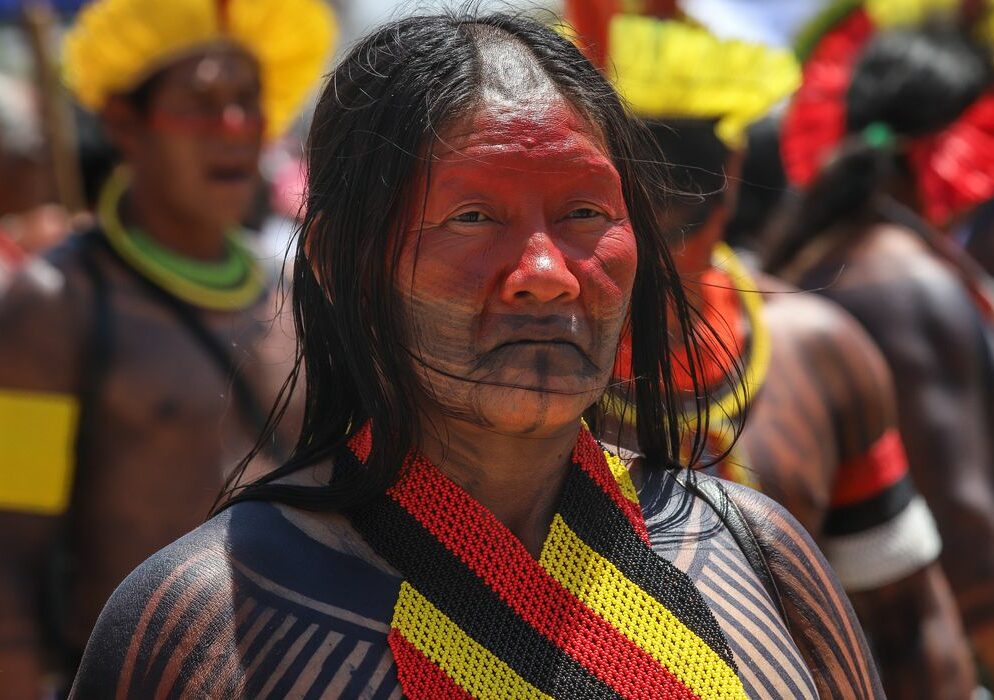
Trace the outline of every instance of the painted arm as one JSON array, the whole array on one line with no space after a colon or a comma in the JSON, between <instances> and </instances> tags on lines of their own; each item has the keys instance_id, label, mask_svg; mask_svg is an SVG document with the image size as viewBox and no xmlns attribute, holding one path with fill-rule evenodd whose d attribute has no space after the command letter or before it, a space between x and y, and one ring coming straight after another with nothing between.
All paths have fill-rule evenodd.
<instances>
[{"instance_id":1,"label":"painted arm","mask_svg":"<svg viewBox=\"0 0 994 700\"><path fill-rule=\"evenodd\" d=\"M75 426L73 387L75 367L73 331L60 273L40 263L26 268L0 300L0 675L0 700L40 697L42 691L44 634L43 623L49 579L48 565L71 488L72 451ZM39 269L47 272L49 278L35 278Z\"/></svg>"},{"instance_id":2,"label":"painted arm","mask_svg":"<svg viewBox=\"0 0 994 700\"><path fill-rule=\"evenodd\" d=\"M401 579L368 560L369 547L339 516L290 514L270 504L254 502L235 505L146 560L116 590L99 617L84 653L71 695L74 699L189 697L233 698L280 697L398 697L397 680L386 638Z\"/></svg>"},{"instance_id":3,"label":"painted arm","mask_svg":"<svg viewBox=\"0 0 994 700\"><path fill-rule=\"evenodd\" d=\"M227 604L231 600L230 582L226 580L223 554L203 551L180 542L143 564L119 586L100 615L86 647L70 696L82 700L93 698L138 698L165 697L171 693L182 695L184 687L197 688L192 683L209 683L213 670L215 680L235 674L238 663L236 651L228 642L235 622ZM222 663L225 655L231 663Z\"/></svg>"},{"instance_id":4,"label":"painted arm","mask_svg":"<svg viewBox=\"0 0 994 700\"><path fill-rule=\"evenodd\" d=\"M883 287L865 287L838 292L837 297L861 322L880 347L894 377L899 409L899 423L906 447L912 475L934 514L943 542L941 562L955 594L963 622L977 655L988 670L994 669L994 468L989 408L994 390L985 374L986 349L982 341L980 321L960 283L949 274L912 277Z\"/></svg>"},{"instance_id":5,"label":"painted arm","mask_svg":"<svg viewBox=\"0 0 994 700\"><path fill-rule=\"evenodd\" d=\"M812 674L821 697L864 699L885 698L874 663L859 623L846 595L823 555L810 537L789 513L773 501L745 487L727 483L726 488L752 528L778 587L787 617L786 623Z\"/></svg>"}]
</instances>

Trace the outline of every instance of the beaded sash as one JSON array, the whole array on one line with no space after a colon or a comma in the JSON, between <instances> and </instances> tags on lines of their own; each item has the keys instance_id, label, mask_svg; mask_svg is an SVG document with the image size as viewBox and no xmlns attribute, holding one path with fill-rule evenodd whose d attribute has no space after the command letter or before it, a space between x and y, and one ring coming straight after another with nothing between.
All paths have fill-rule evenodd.
<instances>
[{"instance_id":1,"label":"beaded sash","mask_svg":"<svg viewBox=\"0 0 994 700\"><path fill-rule=\"evenodd\" d=\"M637 495L622 461L602 449L586 429L581 430L561 500L538 562L495 516L420 455L412 454L399 481L382 497L350 517L360 534L404 576L388 636L403 691L410 700L453 698L626 698L639 699L746 698L734 661L721 629L689 577L652 551ZM352 438L339 466L357 469L368 456L372 439L368 424Z\"/></svg>"}]
</instances>

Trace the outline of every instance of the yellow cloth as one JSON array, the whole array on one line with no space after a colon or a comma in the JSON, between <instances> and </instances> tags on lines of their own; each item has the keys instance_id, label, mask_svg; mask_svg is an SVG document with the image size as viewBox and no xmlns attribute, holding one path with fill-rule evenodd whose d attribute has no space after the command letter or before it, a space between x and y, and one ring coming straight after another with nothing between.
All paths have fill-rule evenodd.
<instances>
[{"instance_id":1,"label":"yellow cloth","mask_svg":"<svg viewBox=\"0 0 994 700\"><path fill-rule=\"evenodd\" d=\"M62 514L68 506L73 478L75 441L79 409L77 400L72 395L14 391L0 391L0 509L50 515Z\"/></svg>"},{"instance_id":2,"label":"yellow cloth","mask_svg":"<svg viewBox=\"0 0 994 700\"><path fill-rule=\"evenodd\" d=\"M800 68L792 52L734 40L722 42L704 29L681 22L628 15L617 15L611 20L608 67L616 87L636 116L644 118L696 118L717 120L716 134L733 149L744 146L746 128L793 92L800 84Z\"/></svg>"},{"instance_id":3,"label":"yellow cloth","mask_svg":"<svg viewBox=\"0 0 994 700\"><path fill-rule=\"evenodd\" d=\"M267 123L267 137L279 136L288 125L320 75L330 55L337 28L331 9L321 0L97 0L83 8L64 40L64 76L67 85L83 106L93 111L101 110L109 96L132 89L157 70L205 46L225 41L236 43L257 59L260 64L263 108Z\"/></svg>"}]
</instances>

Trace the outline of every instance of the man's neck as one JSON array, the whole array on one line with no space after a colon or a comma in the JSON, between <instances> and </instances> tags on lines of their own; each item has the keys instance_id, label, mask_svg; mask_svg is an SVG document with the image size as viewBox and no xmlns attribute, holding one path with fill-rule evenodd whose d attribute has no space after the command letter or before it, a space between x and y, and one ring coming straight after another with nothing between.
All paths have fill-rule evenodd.
<instances>
[{"instance_id":1,"label":"man's neck","mask_svg":"<svg viewBox=\"0 0 994 700\"><path fill-rule=\"evenodd\" d=\"M125 221L140 228L142 232L160 245L178 254L191 258L215 262L223 257L226 249L225 241L227 230L222 226L206 224L184 215L159 200L152 191L135 184L129 191L120 214Z\"/></svg>"},{"instance_id":2,"label":"man's neck","mask_svg":"<svg viewBox=\"0 0 994 700\"><path fill-rule=\"evenodd\" d=\"M504 435L460 420L435 418L423 441L422 450L426 457L491 512L520 539L533 556L537 557L550 527L568 470L579 429L579 422L541 437Z\"/></svg>"}]
</instances>

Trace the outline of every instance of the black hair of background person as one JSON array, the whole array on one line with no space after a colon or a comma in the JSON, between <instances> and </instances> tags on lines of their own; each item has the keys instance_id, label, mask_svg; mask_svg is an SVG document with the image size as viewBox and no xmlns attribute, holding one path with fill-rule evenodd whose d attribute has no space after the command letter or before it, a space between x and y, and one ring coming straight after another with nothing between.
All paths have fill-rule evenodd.
<instances>
[{"instance_id":1,"label":"black hair of background person","mask_svg":"<svg viewBox=\"0 0 994 700\"><path fill-rule=\"evenodd\" d=\"M742 248L758 253L764 231L783 200L788 188L780 148L780 131L781 119L779 115L771 115L751 125L747 131L747 148L743 162L734 211L726 227L725 241L734 248Z\"/></svg>"},{"instance_id":2,"label":"black hair of background person","mask_svg":"<svg viewBox=\"0 0 994 700\"><path fill-rule=\"evenodd\" d=\"M671 199L667 202L668 212L663 218L677 222L685 234L691 234L705 223L714 209L725 201L727 184L725 171L730 151L715 133L716 121L707 119L667 119L663 120L648 120L646 124L665 160Z\"/></svg>"},{"instance_id":3,"label":"black hair of background person","mask_svg":"<svg viewBox=\"0 0 994 700\"><path fill-rule=\"evenodd\" d=\"M934 24L923 29L886 32L871 39L856 64L846 98L846 138L830 161L798 201L793 222L777 240L771 241L764 263L766 269L774 273L786 266L808 242L837 223L875 218L871 204L876 196L895 184L895 175L908 175L907 164L900 154L900 141L937 132L955 121L992 81L992 69L989 55L958 28ZM874 147L861 134L867 126L879 122L889 127L897 138L898 148Z\"/></svg>"},{"instance_id":4,"label":"black hair of background person","mask_svg":"<svg viewBox=\"0 0 994 700\"><path fill-rule=\"evenodd\" d=\"M658 157L646 158L654 149L646 129L628 115L613 88L573 44L541 24L522 18L496 13L487 17L433 16L399 20L355 45L335 72L317 103L306 149L309 188L296 249L291 301L298 335L297 369L288 380L287 392L299 380L301 367L306 364L303 427L289 463L250 485L238 485L248 459L234 474L219 504L252 498L274 500L304 508L346 510L379 495L394 482L407 453L422 432L418 423L419 390L411 351L402 344L405 322L395 284L403 232L418 226L409 219L427 193L414 187L424 168L430 180L430 155L447 127L472 114L485 89L479 44L507 40L529 53L561 94L603 137L605 148L618 171L637 242L638 262L631 303L630 327L633 340L634 398L639 442L649 468L676 468L687 407L681 404L670 375L670 331L676 329L690 361L702 430L694 435L694 455L701 456L708 395L696 372L704 344L695 337L693 314L685 298L656 213L659 193L665 180ZM373 422L373 445L367 468L361 474L336 476L333 484L316 489L273 482L329 457L367 419ZM286 392L269 419L277 423L286 405ZM586 416L596 430L597 405Z\"/></svg>"}]
</instances>

